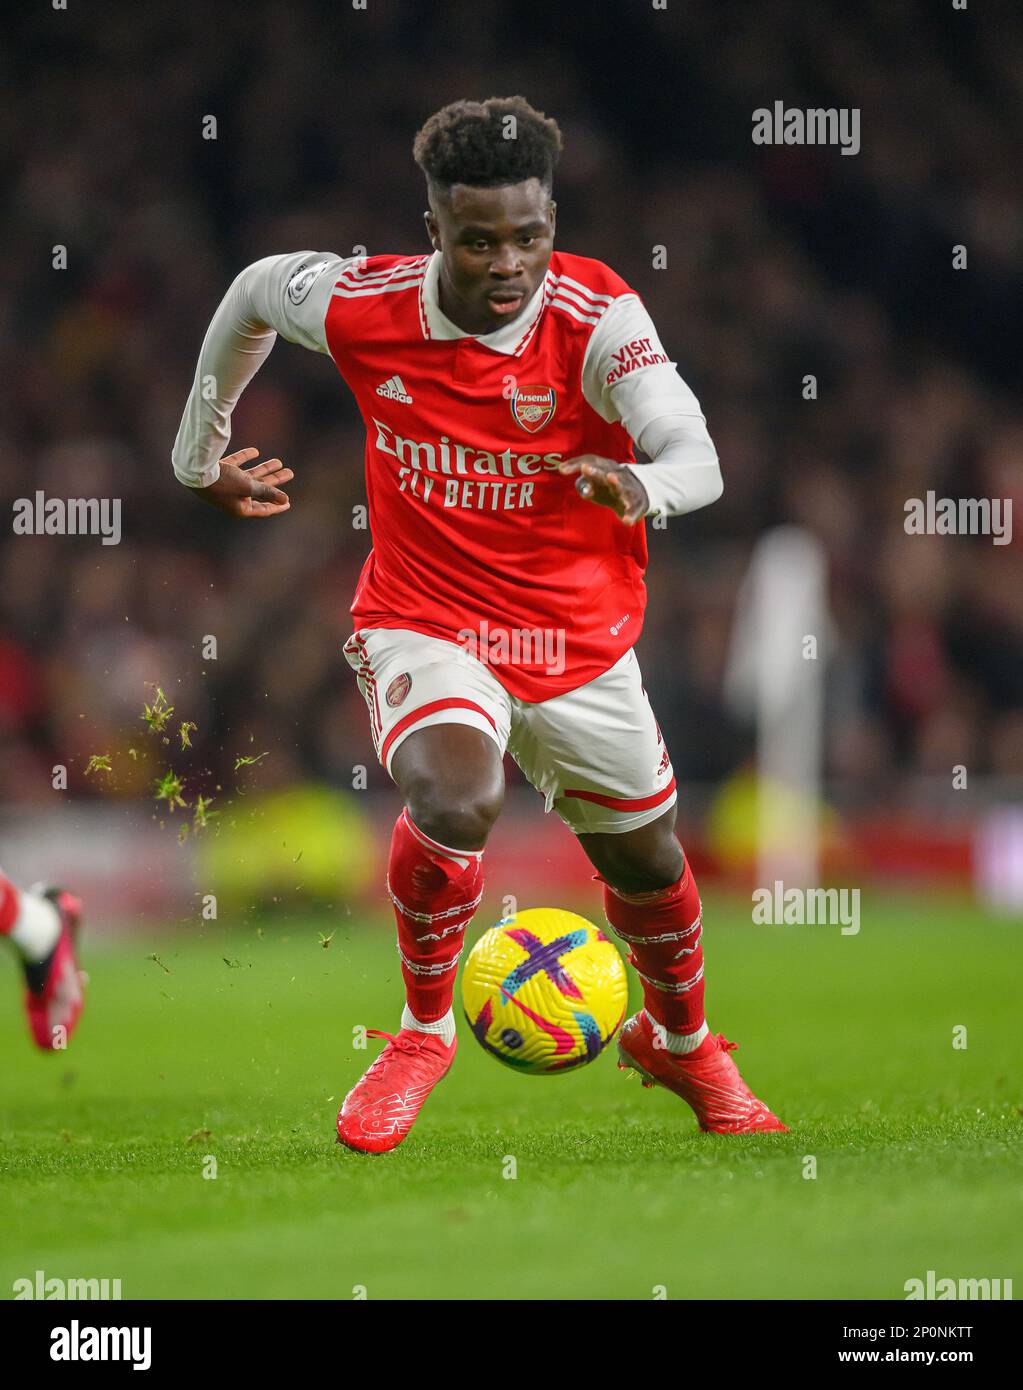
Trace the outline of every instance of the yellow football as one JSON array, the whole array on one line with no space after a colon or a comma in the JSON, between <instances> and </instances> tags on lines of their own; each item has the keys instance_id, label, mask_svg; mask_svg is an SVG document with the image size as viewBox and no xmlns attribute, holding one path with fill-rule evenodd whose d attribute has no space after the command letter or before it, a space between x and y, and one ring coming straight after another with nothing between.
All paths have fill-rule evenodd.
<instances>
[{"instance_id":1,"label":"yellow football","mask_svg":"<svg viewBox=\"0 0 1023 1390\"><path fill-rule=\"evenodd\" d=\"M462 1000L467 1021L482 1047L501 1062L528 1074L552 1074L576 1068L595 1059L611 1041L625 1017L628 988L625 966L613 942L598 928L581 916L557 908L536 908L519 912L486 931L469 953L462 975Z\"/></svg>"}]
</instances>

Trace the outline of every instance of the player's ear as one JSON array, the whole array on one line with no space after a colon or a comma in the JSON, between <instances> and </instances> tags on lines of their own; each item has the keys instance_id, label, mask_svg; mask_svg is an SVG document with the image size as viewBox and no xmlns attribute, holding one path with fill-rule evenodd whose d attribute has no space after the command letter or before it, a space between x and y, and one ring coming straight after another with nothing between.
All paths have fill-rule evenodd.
<instances>
[{"instance_id":1,"label":"player's ear","mask_svg":"<svg viewBox=\"0 0 1023 1390\"><path fill-rule=\"evenodd\" d=\"M434 250L440 251L441 247L439 227L432 211L428 210L424 214L424 222L426 227L427 235Z\"/></svg>"},{"instance_id":2,"label":"player's ear","mask_svg":"<svg viewBox=\"0 0 1023 1390\"><path fill-rule=\"evenodd\" d=\"M550 227L552 235L554 234L556 223L556 214L557 204L552 198L549 205L549 210L548 214Z\"/></svg>"}]
</instances>

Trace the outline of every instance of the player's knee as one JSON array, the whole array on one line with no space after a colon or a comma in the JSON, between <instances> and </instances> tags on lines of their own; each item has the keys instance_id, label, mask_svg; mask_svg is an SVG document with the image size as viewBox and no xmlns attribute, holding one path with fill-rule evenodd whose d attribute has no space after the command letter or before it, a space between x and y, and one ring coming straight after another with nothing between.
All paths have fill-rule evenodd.
<instances>
[{"instance_id":1,"label":"player's knee","mask_svg":"<svg viewBox=\"0 0 1023 1390\"><path fill-rule=\"evenodd\" d=\"M503 784L494 779L487 778L459 785L446 780L426 782L410 787L405 797L409 816L427 835L450 847L475 850L483 847L503 804Z\"/></svg>"},{"instance_id":2,"label":"player's knee","mask_svg":"<svg viewBox=\"0 0 1023 1390\"><path fill-rule=\"evenodd\" d=\"M603 836L594 859L601 876L613 887L624 893L650 892L669 887L678 881L684 868L684 859L681 845L671 830L635 839L628 834Z\"/></svg>"},{"instance_id":3,"label":"player's knee","mask_svg":"<svg viewBox=\"0 0 1023 1390\"><path fill-rule=\"evenodd\" d=\"M413 733L404 741L392 759L392 773L403 794L409 817L428 835L449 847L478 850L482 848L503 804L504 788L503 762L495 744L486 735L468 726L454 724L431 727Z\"/></svg>"},{"instance_id":4,"label":"player's knee","mask_svg":"<svg viewBox=\"0 0 1023 1390\"><path fill-rule=\"evenodd\" d=\"M651 863L646 862L637 864L633 862L612 865L610 870L605 870L603 876L613 887L621 892L630 894L652 892L670 887L677 882L681 875L683 862L680 853L677 866L667 867L661 862Z\"/></svg>"}]
</instances>

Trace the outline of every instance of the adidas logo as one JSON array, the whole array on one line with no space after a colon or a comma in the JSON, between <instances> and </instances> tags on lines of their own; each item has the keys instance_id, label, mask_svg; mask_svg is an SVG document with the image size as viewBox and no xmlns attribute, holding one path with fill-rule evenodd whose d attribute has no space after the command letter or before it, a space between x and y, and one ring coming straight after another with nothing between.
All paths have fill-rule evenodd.
<instances>
[{"instance_id":1,"label":"adidas logo","mask_svg":"<svg viewBox=\"0 0 1023 1390\"><path fill-rule=\"evenodd\" d=\"M398 401L405 404L411 404L413 399L406 389L400 377L395 375L376 387L376 394L382 397Z\"/></svg>"}]
</instances>

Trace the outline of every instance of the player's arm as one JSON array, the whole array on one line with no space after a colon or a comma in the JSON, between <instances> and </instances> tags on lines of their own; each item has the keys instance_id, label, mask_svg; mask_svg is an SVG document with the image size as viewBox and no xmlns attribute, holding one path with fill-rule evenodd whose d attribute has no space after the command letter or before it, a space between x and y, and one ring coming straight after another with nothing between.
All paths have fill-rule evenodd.
<instances>
[{"instance_id":1,"label":"player's arm","mask_svg":"<svg viewBox=\"0 0 1023 1390\"><path fill-rule=\"evenodd\" d=\"M307 252L266 258L247 267L235 279L213 317L201 349L192 386L171 454L176 478L205 501L230 514L243 517L276 515L291 505L283 488L295 475L276 458L248 467L261 451L250 447L225 456L232 412L243 391L271 351L277 335L316 351L327 352L323 322L332 289L344 261L336 256Z\"/></svg>"},{"instance_id":2,"label":"player's arm","mask_svg":"<svg viewBox=\"0 0 1023 1390\"><path fill-rule=\"evenodd\" d=\"M606 420L620 422L651 462L636 466L588 455L565 461L559 471L577 478L577 491L587 499L611 507L630 525L644 516L681 515L710 504L722 495L723 483L718 458L697 399L666 356L651 319L637 297L629 295L615 301L593 332L583 369L583 390L590 405Z\"/></svg>"}]
</instances>

